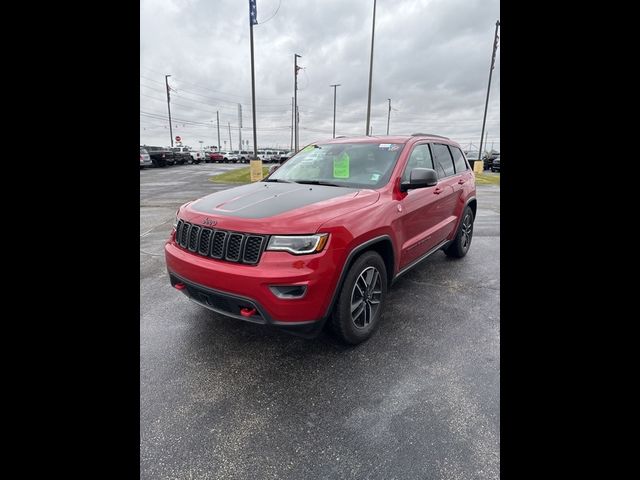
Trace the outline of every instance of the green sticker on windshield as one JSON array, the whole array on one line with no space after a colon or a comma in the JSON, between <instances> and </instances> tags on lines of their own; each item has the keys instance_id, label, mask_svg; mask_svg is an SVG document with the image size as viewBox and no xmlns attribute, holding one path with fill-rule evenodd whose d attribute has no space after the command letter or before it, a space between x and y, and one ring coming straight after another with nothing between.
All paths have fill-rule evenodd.
<instances>
[{"instance_id":1,"label":"green sticker on windshield","mask_svg":"<svg viewBox=\"0 0 640 480\"><path fill-rule=\"evenodd\" d=\"M315 147L312 143L311 145L310 145L306 147L302 150L304 152L313 151Z\"/></svg>"},{"instance_id":2,"label":"green sticker on windshield","mask_svg":"<svg viewBox=\"0 0 640 480\"><path fill-rule=\"evenodd\" d=\"M349 155L344 151L340 156L334 159L333 164L333 178L349 178L349 163L350 159Z\"/></svg>"}]
</instances>

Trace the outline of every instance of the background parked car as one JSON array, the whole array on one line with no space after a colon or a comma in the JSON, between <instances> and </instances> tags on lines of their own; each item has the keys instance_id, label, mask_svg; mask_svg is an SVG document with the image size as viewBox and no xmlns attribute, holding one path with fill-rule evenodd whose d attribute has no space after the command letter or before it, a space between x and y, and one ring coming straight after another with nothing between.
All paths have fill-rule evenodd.
<instances>
[{"instance_id":1,"label":"background parked car","mask_svg":"<svg viewBox=\"0 0 640 480\"><path fill-rule=\"evenodd\" d=\"M224 157L225 152L209 152L207 156L206 163L221 163L225 162L225 155Z\"/></svg>"},{"instance_id":2,"label":"background parked car","mask_svg":"<svg viewBox=\"0 0 640 480\"><path fill-rule=\"evenodd\" d=\"M273 161L273 157L275 152L271 150L266 150L265 152L264 159L263 161L267 163Z\"/></svg>"},{"instance_id":3,"label":"background parked car","mask_svg":"<svg viewBox=\"0 0 640 480\"><path fill-rule=\"evenodd\" d=\"M499 157L500 153L494 150L490 151L492 152L487 153L483 156L484 168L485 170L490 169L491 169L493 162L495 158Z\"/></svg>"},{"instance_id":4,"label":"background parked car","mask_svg":"<svg viewBox=\"0 0 640 480\"><path fill-rule=\"evenodd\" d=\"M225 162L236 163L238 162L238 155L237 151L228 151L226 152L221 152L224 156L224 160Z\"/></svg>"},{"instance_id":5,"label":"background parked car","mask_svg":"<svg viewBox=\"0 0 640 480\"><path fill-rule=\"evenodd\" d=\"M149 146L145 145L144 147L147 151L155 167L165 167L168 165L174 165L175 163L174 152L168 148L164 147L153 146Z\"/></svg>"},{"instance_id":6,"label":"background parked car","mask_svg":"<svg viewBox=\"0 0 640 480\"><path fill-rule=\"evenodd\" d=\"M189 149L188 151L191 157L191 163L194 164L198 164L201 162L206 162L206 161L208 157L207 153L204 151L197 151Z\"/></svg>"},{"instance_id":7,"label":"background parked car","mask_svg":"<svg viewBox=\"0 0 640 480\"><path fill-rule=\"evenodd\" d=\"M149 154L145 148L141 147L140 148L140 169L142 169L145 167L154 165Z\"/></svg>"},{"instance_id":8,"label":"background parked car","mask_svg":"<svg viewBox=\"0 0 640 480\"><path fill-rule=\"evenodd\" d=\"M248 163L250 155L248 151L244 151L244 150L239 152L239 161L242 163Z\"/></svg>"},{"instance_id":9,"label":"background parked car","mask_svg":"<svg viewBox=\"0 0 640 480\"><path fill-rule=\"evenodd\" d=\"M491 168L491 171L494 172L500 172L500 155L498 155L493 161Z\"/></svg>"},{"instance_id":10,"label":"background parked car","mask_svg":"<svg viewBox=\"0 0 640 480\"><path fill-rule=\"evenodd\" d=\"M191 161L191 155L189 149L186 147L174 147L170 149L174 154L175 163L182 165Z\"/></svg>"}]
</instances>

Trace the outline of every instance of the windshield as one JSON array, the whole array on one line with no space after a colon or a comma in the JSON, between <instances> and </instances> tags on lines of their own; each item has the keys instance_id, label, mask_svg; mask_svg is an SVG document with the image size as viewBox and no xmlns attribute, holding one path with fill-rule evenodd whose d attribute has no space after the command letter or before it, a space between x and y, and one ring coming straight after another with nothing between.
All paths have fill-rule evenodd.
<instances>
[{"instance_id":1,"label":"windshield","mask_svg":"<svg viewBox=\"0 0 640 480\"><path fill-rule=\"evenodd\" d=\"M268 177L268 181L283 181L303 183L315 183L358 188L379 188L388 182L403 144L379 143L341 143L339 144L309 145L290 159Z\"/></svg>"}]
</instances>

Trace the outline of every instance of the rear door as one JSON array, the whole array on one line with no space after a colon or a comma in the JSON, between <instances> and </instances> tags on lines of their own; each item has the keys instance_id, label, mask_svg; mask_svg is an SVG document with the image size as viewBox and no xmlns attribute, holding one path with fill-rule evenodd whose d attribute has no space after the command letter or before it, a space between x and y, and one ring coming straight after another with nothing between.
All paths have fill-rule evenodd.
<instances>
[{"instance_id":1,"label":"rear door","mask_svg":"<svg viewBox=\"0 0 640 480\"><path fill-rule=\"evenodd\" d=\"M439 220L438 227L438 240L443 241L450 235L455 227L457 218L455 214L457 205L458 194L456 193L459 189L458 182L459 178L456 174L453 158L447 144L432 143L431 147L434 160L435 169L438 175L439 198L437 212L437 216Z\"/></svg>"},{"instance_id":2,"label":"rear door","mask_svg":"<svg viewBox=\"0 0 640 480\"><path fill-rule=\"evenodd\" d=\"M473 174L463 155L461 150L457 147L450 145L448 147L453 158L454 162L455 173L457 181L454 185L454 191L456 192L458 201L464 201L464 185L471 180L473 176Z\"/></svg>"}]
</instances>

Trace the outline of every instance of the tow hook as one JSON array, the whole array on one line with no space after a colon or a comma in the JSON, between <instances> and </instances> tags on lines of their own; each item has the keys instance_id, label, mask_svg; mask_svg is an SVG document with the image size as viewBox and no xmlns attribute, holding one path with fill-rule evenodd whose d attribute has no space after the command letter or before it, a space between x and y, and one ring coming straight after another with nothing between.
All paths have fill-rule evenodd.
<instances>
[{"instance_id":1,"label":"tow hook","mask_svg":"<svg viewBox=\"0 0 640 480\"><path fill-rule=\"evenodd\" d=\"M241 308L240 312L243 317L249 317L253 316L256 312L256 310L255 308L251 308L251 309L244 307L246 308Z\"/></svg>"}]
</instances>

